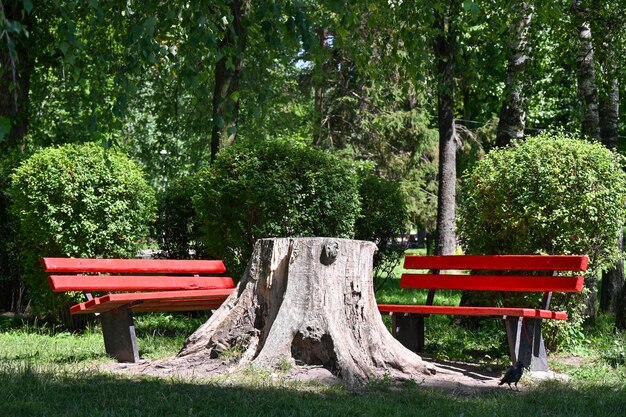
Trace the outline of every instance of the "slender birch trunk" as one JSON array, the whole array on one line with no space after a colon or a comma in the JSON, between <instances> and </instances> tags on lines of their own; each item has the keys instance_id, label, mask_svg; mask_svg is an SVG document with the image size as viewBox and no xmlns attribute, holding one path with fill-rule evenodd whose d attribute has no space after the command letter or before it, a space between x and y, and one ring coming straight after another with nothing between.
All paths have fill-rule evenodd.
<instances>
[{"instance_id":1,"label":"slender birch trunk","mask_svg":"<svg viewBox=\"0 0 626 417\"><path fill-rule=\"evenodd\" d=\"M595 140L600 140L598 93L597 89L594 56L594 52L588 5L586 0L575 0L573 10L576 27L578 33L579 47L576 59L578 90L578 94L581 102L582 124L581 128L583 135Z\"/></svg>"},{"instance_id":2,"label":"slender birch trunk","mask_svg":"<svg viewBox=\"0 0 626 417\"><path fill-rule=\"evenodd\" d=\"M531 49L528 38L535 5L529 2L517 2L514 7L514 13L515 17L510 26L511 38L509 45L509 57L506 83L504 93L504 100L500 111L496 139L496 145L500 147L509 145L512 141L523 139L525 126L525 99L524 95L525 79L525 69L530 58Z\"/></svg>"}]
</instances>

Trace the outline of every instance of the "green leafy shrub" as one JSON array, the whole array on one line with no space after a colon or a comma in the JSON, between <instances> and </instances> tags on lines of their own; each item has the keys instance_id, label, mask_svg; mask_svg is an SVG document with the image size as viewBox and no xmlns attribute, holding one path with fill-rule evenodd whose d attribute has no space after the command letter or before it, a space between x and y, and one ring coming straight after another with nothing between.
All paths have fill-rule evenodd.
<instances>
[{"instance_id":1,"label":"green leafy shrub","mask_svg":"<svg viewBox=\"0 0 626 417\"><path fill-rule=\"evenodd\" d=\"M388 278L402 259L405 249L404 245L396 244L395 239L406 232L409 221L409 215L407 198L400 181L382 178L374 174L368 172L363 174L360 182L359 191L361 203L361 213L355 224L355 239L373 241L379 246L374 258L374 275L378 278Z\"/></svg>"},{"instance_id":2,"label":"green leafy shrub","mask_svg":"<svg viewBox=\"0 0 626 417\"><path fill-rule=\"evenodd\" d=\"M254 242L259 238L284 236L321 236L352 237L356 220L359 214L358 182L355 170L345 162L325 152L308 147L303 143L281 139L257 142L243 141L221 151L211 167L199 172L196 184L199 193L194 197L194 205L206 247L211 256L225 260L233 277L242 272L252 250Z\"/></svg>"},{"instance_id":3,"label":"green leafy shrub","mask_svg":"<svg viewBox=\"0 0 626 417\"><path fill-rule=\"evenodd\" d=\"M24 161L17 169L12 177L13 212L19 222L22 268L22 277L27 286L34 311L40 313L62 312L74 297L61 295L53 297L40 264L40 259L45 256L92 257L134 257L138 246L148 234L149 223L153 220L155 203L154 191L147 183L137 165L125 155L113 150L106 150L95 144L82 144L43 149Z\"/></svg>"},{"instance_id":4,"label":"green leafy shrub","mask_svg":"<svg viewBox=\"0 0 626 417\"><path fill-rule=\"evenodd\" d=\"M355 224L355 239L372 241L382 246L390 245L395 238L406 232L409 218L406 196L399 181L385 179L370 173L365 173L360 181L359 192L361 203L361 212Z\"/></svg>"},{"instance_id":5,"label":"green leafy shrub","mask_svg":"<svg viewBox=\"0 0 626 417\"><path fill-rule=\"evenodd\" d=\"M587 276L590 286L594 285L599 270L610 266L617 255L617 235L625 217L626 181L623 157L613 153L599 144L576 139L560 134L543 134L507 148L493 150L465 176L459 210L459 235L466 252L472 254L587 254L590 259L590 271ZM574 325L581 322L581 298L572 296L569 308ZM576 333L576 328L569 331Z\"/></svg>"},{"instance_id":6,"label":"green leafy shrub","mask_svg":"<svg viewBox=\"0 0 626 417\"><path fill-rule=\"evenodd\" d=\"M158 195L157 210L158 214L155 227L158 243L164 257L174 259L206 259L208 256L203 246L192 200L197 190L195 184L195 176L186 176L170 183L165 190Z\"/></svg>"},{"instance_id":7,"label":"green leafy shrub","mask_svg":"<svg viewBox=\"0 0 626 417\"><path fill-rule=\"evenodd\" d=\"M555 254L587 254L596 270L610 266L617 255L617 234L625 216L626 188L626 176L623 171L624 159L597 143L574 139L563 134L544 134L517 144L516 146L492 151L466 176L459 208L459 230L462 243L468 253L501 254L511 253L528 254L536 253Z\"/></svg>"}]
</instances>

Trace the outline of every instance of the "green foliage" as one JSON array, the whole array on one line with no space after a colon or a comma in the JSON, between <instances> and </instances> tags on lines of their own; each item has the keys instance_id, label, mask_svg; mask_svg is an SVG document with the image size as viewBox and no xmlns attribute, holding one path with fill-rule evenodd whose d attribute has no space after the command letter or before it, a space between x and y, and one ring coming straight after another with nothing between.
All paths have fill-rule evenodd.
<instances>
[{"instance_id":1,"label":"green foliage","mask_svg":"<svg viewBox=\"0 0 626 417\"><path fill-rule=\"evenodd\" d=\"M617 254L617 235L626 214L626 175L623 170L624 158L595 143L579 140L560 133L540 135L506 148L493 150L466 175L459 210L459 233L466 252L472 254L586 254L591 258L587 283L593 287L598 271L611 266ZM554 308L568 308L570 315L570 323L548 323L545 335L547 345L554 348L556 344L556 330L561 327L560 342L572 344L583 337L581 330L584 307L580 296L556 295L552 302ZM526 296L529 305L538 305L538 296Z\"/></svg>"},{"instance_id":2,"label":"green foliage","mask_svg":"<svg viewBox=\"0 0 626 417\"><path fill-rule=\"evenodd\" d=\"M459 210L459 230L463 245L468 253L483 254L531 254L535 253L556 254L585 254L590 257L592 269L598 270L611 265L617 253L617 234L626 214L626 175L623 171L624 159L598 144L575 139L561 133L555 134L543 134L509 148L494 150L466 175Z\"/></svg>"},{"instance_id":3,"label":"green foliage","mask_svg":"<svg viewBox=\"0 0 626 417\"><path fill-rule=\"evenodd\" d=\"M145 180L139 168L125 155L112 149L106 150L95 144L83 144L44 149L34 154L19 166L12 177L13 212L19 222L22 265L22 279L26 282L35 312L55 312L57 305L65 309L69 297L53 297L40 264L41 257L49 256L96 257L133 257L138 245L147 236L149 223L153 220L155 201L154 193Z\"/></svg>"},{"instance_id":4,"label":"green foliage","mask_svg":"<svg viewBox=\"0 0 626 417\"><path fill-rule=\"evenodd\" d=\"M365 173L360 182L359 191L361 203L361 213L355 224L355 239L374 241L378 246L378 250L374 256L374 273L376 277L389 276L393 270L400 262L404 254L404 246L396 244L395 239L408 231L409 215L407 197L402 187L402 182L383 178L371 173Z\"/></svg>"},{"instance_id":5,"label":"green foliage","mask_svg":"<svg viewBox=\"0 0 626 417\"><path fill-rule=\"evenodd\" d=\"M380 246L391 244L394 238L399 236L406 232L408 224L408 218L407 199L400 182L383 178L371 173L366 173L361 180L359 190L361 201L361 213L355 224L355 239L374 241Z\"/></svg>"},{"instance_id":6,"label":"green foliage","mask_svg":"<svg viewBox=\"0 0 626 417\"><path fill-rule=\"evenodd\" d=\"M307 147L304 143L281 139L260 142L242 141L220 152L214 164L209 168L199 172L197 181L198 193L194 199L194 205L207 250L212 256L225 260L232 274L241 272L251 253L254 242L259 238L295 236L323 236L352 237L356 220L359 214L358 180L355 171L350 165L327 153Z\"/></svg>"},{"instance_id":7,"label":"green foliage","mask_svg":"<svg viewBox=\"0 0 626 417\"><path fill-rule=\"evenodd\" d=\"M157 208L158 213L155 226L158 243L165 257L176 259L189 259L193 258L204 259L208 257L200 239L198 224L192 202L193 196L197 193L194 176L186 176L169 183L166 189L159 194Z\"/></svg>"}]
</instances>

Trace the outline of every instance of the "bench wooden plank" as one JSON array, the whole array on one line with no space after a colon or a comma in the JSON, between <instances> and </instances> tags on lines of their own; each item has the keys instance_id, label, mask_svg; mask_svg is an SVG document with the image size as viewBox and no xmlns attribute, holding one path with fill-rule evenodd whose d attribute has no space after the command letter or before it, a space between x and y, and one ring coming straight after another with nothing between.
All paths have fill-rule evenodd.
<instances>
[{"instance_id":1,"label":"bench wooden plank","mask_svg":"<svg viewBox=\"0 0 626 417\"><path fill-rule=\"evenodd\" d=\"M229 289L200 290L135 293L108 294L73 306L70 309L72 314L82 314L108 311L126 305L140 304L143 306L142 310L147 311L150 305L159 305L161 310L169 304L174 305L181 305L180 302L190 301L194 300L199 303L205 301L212 305L218 302L222 303L234 289Z\"/></svg>"},{"instance_id":2,"label":"bench wooden plank","mask_svg":"<svg viewBox=\"0 0 626 417\"><path fill-rule=\"evenodd\" d=\"M93 304L87 307L85 302L72 306L70 310L72 314L82 314L105 313L125 306L134 312L182 311L211 310L220 307L227 297L216 297L207 299L183 300L168 300L160 302L153 301L145 302L140 302L136 304L129 303L121 304L115 303Z\"/></svg>"},{"instance_id":3,"label":"bench wooden plank","mask_svg":"<svg viewBox=\"0 0 626 417\"><path fill-rule=\"evenodd\" d=\"M53 275L49 277L49 284L54 292L75 291L83 291L87 292L96 291L138 291L142 290L149 291L182 290L201 290L234 288L234 283L231 277L200 277L178 276L150 276L110 275L106 276L82 275Z\"/></svg>"},{"instance_id":4,"label":"bench wooden plank","mask_svg":"<svg viewBox=\"0 0 626 417\"><path fill-rule=\"evenodd\" d=\"M186 300L174 301L164 304L150 304L152 303L135 305L131 308L133 312L149 312L168 311L166 312L175 311L186 311L209 310L216 309L220 307L226 298L222 299L208 300L201 300L195 303L192 303Z\"/></svg>"},{"instance_id":5,"label":"bench wooden plank","mask_svg":"<svg viewBox=\"0 0 626 417\"><path fill-rule=\"evenodd\" d=\"M432 256L406 255L404 265L404 269L427 269L450 270L498 270L571 271L586 271L588 266L588 257L580 255L469 255L452 255Z\"/></svg>"},{"instance_id":6,"label":"bench wooden plank","mask_svg":"<svg viewBox=\"0 0 626 417\"><path fill-rule=\"evenodd\" d=\"M43 258L42 262L45 272L105 273L167 273L190 274L218 274L223 273L227 270L222 260L170 260L148 259L93 259L71 258Z\"/></svg>"},{"instance_id":7,"label":"bench wooden plank","mask_svg":"<svg viewBox=\"0 0 626 417\"><path fill-rule=\"evenodd\" d=\"M552 291L557 292L581 292L585 279L581 276L570 277L562 276L503 276L469 275L427 274L415 274L408 273L401 275L400 288L436 289L494 291L542 292Z\"/></svg>"},{"instance_id":8,"label":"bench wooden plank","mask_svg":"<svg viewBox=\"0 0 626 417\"><path fill-rule=\"evenodd\" d=\"M378 308L380 312L391 313L426 314L445 314L467 316L506 316L549 319L562 320L567 320L567 313L548 310L525 308L493 307L446 306L418 305L399 305L379 304Z\"/></svg>"}]
</instances>

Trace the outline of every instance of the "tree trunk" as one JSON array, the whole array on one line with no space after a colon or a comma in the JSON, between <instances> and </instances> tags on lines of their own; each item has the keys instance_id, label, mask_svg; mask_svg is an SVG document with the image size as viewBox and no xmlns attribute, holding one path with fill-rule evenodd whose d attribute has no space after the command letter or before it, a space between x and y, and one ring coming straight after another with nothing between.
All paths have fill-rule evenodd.
<instances>
[{"instance_id":1,"label":"tree trunk","mask_svg":"<svg viewBox=\"0 0 626 417\"><path fill-rule=\"evenodd\" d=\"M325 117L324 99L326 88L328 64L323 53L317 59L313 74L314 100L314 112L315 118L313 126L313 146L317 148L322 148L326 142L324 115ZM324 49L329 47L327 40L328 32L322 28L318 28L316 32L320 50L324 51Z\"/></svg>"},{"instance_id":2,"label":"tree trunk","mask_svg":"<svg viewBox=\"0 0 626 417\"><path fill-rule=\"evenodd\" d=\"M618 305L619 299L624 283L624 260L622 255L623 249L623 231L620 231L618 241L620 256L612 268L603 272L600 299L600 310L606 312L616 312Z\"/></svg>"},{"instance_id":3,"label":"tree trunk","mask_svg":"<svg viewBox=\"0 0 626 417\"><path fill-rule=\"evenodd\" d=\"M189 337L178 357L190 357L195 363L207 357L218 357L221 353L237 348L242 352L235 366L251 364L262 367L277 367L286 362L293 364L321 365L351 385L362 383L373 377L380 377L387 374L395 378L413 378L427 372L426 364L392 337L383 324L374 296L372 278L372 261L376 246L370 242L330 238L279 238L258 240L246 271L236 290L205 324Z\"/></svg>"},{"instance_id":4,"label":"tree trunk","mask_svg":"<svg viewBox=\"0 0 626 417\"><path fill-rule=\"evenodd\" d=\"M243 66L243 54L245 50L247 41L247 31L243 21L249 12L250 6L250 0L233 0L230 7L233 20L225 31L224 36L219 46L219 50L222 55L216 64L212 109L211 160L213 162L222 144L234 142L237 133L239 106L239 83Z\"/></svg>"},{"instance_id":5,"label":"tree trunk","mask_svg":"<svg viewBox=\"0 0 626 417\"><path fill-rule=\"evenodd\" d=\"M619 137L619 83L617 73L614 51L605 51L606 57L600 63L603 72L602 76L603 80L600 97L600 110L599 114L600 128L600 135L602 143L610 149L617 149ZM610 49L613 46L609 45Z\"/></svg>"},{"instance_id":6,"label":"tree trunk","mask_svg":"<svg viewBox=\"0 0 626 417\"><path fill-rule=\"evenodd\" d=\"M4 152L7 148L21 147L23 152L25 146L24 139L28 129L28 112L30 80L33 64L29 51L31 47L28 37L21 33L17 34L7 31L0 38L0 124L10 122L10 130L7 135L0 139L0 151ZM4 5L4 16L7 21L16 21L27 27L30 26L30 15L25 13L21 2L9 2ZM15 53L9 53L12 48Z\"/></svg>"},{"instance_id":7,"label":"tree trunk","mask_svg":"<svg viewBox=\"0 0 626 417\"><path fill-rule=\"evenodd\" d=\"M456 154L458 146L455 128L454 113L454 69L456 34L453 19L455 10L459 8L456 1L451 1L448 11L435 9L435 20L434 24L436 33L434 49L437 62L437 96L439 139L439 178L436 254L445 255L453 254L456 246L455 227L456 173Z\"/></svg>"},{"instance_id":8,"label":"tree trunk","mask_svg":"<svg viewBox=\"0 0 626 417\"><path fill-rule=\"evenodd\" d=\"M601 71L600 106L599 118L600 124L600 135L602 143L610 149L616 150L619 138L618 128L619 124L619 85L617 74L615 53L611 30L607 28L597 28L604 29L601 43L602 47L598 54ZM617 306L625 279L623 259L623 230L621 230L618 239L618 244L620 256L613 267L603 273L600 300L600 309L605 312L616 312Z\"/></svg>"},{"instance_id":9,"label":"tree trunk","mask_svg":"<svg viewBox=\"0 0 626 417\"><path fill-rule=\"evenodd\" d=\"M589 14L589 7L588 0L574 0L573 7L573 19L575 23L579 41L579 48L576 59L578 92L581 103L581 131L583 135L592 140L600 140L599 116L598 107L598 94L596 80L594 54ZM595 274L588 275L585 284L590 291L585 299L587 320L587 325L594 325L596 320L596 307L598 288L598 280Z\"/></svg>"},{"instance_id":10,"label":"tree trunk","mask_svg":"<svg viewBox=\"0 0 626 417\"><path fill-rule=\"evenodd\" d=\"M33 68L33 59L31 55L31 40L22 33L4 32L0 31L0 130L4 131L8 126L9 130L0 140L0 154L3 162L0 166L0 234L3 238L0 248L0 310L23 312L26 306L25 288L19 277L18 256L16 231L17 226L9 214L10 196L7 191L10 185L8 173L18 164L21 155L25 150L25 139L28 129L29 121L28 116L30 79ZM16 21L29 28L33 20L30 14L25 13L22 2L13 1L1 3L6 21ZM0 27L4 26L4 22L0 20Z\"/></svg>"},{"instance_id":11,"label":"tree trunk","mask_svg":"<svg viewBox=\"0 0 626 417\"><path fill-rule=\"evenodd\" d=\"M616 309L616 314L615 327L620 330L626 330L626 284L625 282L621 289L621 293L617 300Z\"/></svg>"},{"instance_id":12,"label":"tree trunk","mask_svg":"<svg viewBox=\"0 0 626 417\"><path fill-rule=\"evenodd\" d=\"M510 24L511 38L509 45L509 58L506 83L504 93L504 100L500 111L496 139L496 146L503 147L508 145L514 140L523 139L525 126L525 99L524 95L525 79L525 68L530 56L530 48L528 41L530 26L534 10L534 6L528 2L515 3L516 7L514 21Z\"/></svg>"},{"instance_id":13,"label":"tree trunk","mask_svg":"<svg viewBox=\"0 0 626 417\"><path fill-rule=\"evenodd\" d=\"M594 140L599 140L600 136L598 102L598 94L597 90L592 35L590 25L588 4L586 0L575 0L574 5L574 20L578 32L579 44L579 49L577 55L577 70L578 92L581 101L582 113L582 134Z\"/></svg>"}]
</instances>

